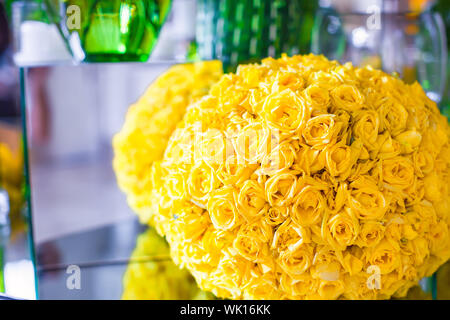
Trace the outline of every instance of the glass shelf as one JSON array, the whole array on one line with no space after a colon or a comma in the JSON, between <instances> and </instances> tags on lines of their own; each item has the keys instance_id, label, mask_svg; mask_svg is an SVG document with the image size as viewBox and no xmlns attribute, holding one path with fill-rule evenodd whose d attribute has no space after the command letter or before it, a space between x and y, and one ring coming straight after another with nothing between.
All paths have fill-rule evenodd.
<instances>
[{"instance_id":1,"label":"glass shelf","mask_svg":"<svg viewBox=\"0 0 450 320\"><path fill-rule=\"evenodd\" d=\"M89 231L69 235L42 243L37 246L38 295L40 299L120 299L122 294L122 279L128 263L144 263L153 257L142 257L137 262L137 256L130 260L131 253L135 247L137 236L146 229L136 221L135 217L127 220ZM68 277L67 268L73 264L80 268L81 289L68 289L67 284Z\"/></svg>"}]
</instances>

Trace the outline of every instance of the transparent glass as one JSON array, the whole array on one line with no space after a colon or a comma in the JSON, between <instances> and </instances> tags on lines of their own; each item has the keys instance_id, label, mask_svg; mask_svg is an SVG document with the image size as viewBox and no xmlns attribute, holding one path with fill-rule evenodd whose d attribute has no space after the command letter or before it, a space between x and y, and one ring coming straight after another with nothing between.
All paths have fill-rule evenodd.
<instances>
[{"instance_id":1,"label":"transparent glass","mask_svg":"<svg viewBox=\"0 0 450 320\"><path fill-rule=\"evenodd\" d=\"M18 65L40 65L52 63L56 63L71 62L72 56L68 44L61 35L59 29L50 20L45 5L40 1L13 1L11 8L11 17L14 45L14 62Z\"/></svg>"},{"instance_id":2,"label":"transparent glass","mask_svg":"<svg viewBox=\"0 0 450 320\"><path fill-rule=\"evenodd\" d=\"M27 155L26 140L23 135L24 130L23 125L17 118L0 118L0 292L12 297L32 299L36 298L35 265L30 205Z\"/></svg>"},{"instance_id":3,"label":"transparent glass","mask_svg":"<svg viewBox=\"0 0 450 320\"><path fill-rule=\"evenodd\" d=\"M447 51L445 27L441 16L438 12L424 11L420 13L376 10L368 12L347 12L337 11L331 7L320 9L317 14L312 35L312 53L323 54L329 58L343 62L351 62L355 65L370 65L390 73L397 73L404 81L411 83L417 80L424 88L430 98L439 103L444 92L446 79Z\"/></svg>"}]
</instances>

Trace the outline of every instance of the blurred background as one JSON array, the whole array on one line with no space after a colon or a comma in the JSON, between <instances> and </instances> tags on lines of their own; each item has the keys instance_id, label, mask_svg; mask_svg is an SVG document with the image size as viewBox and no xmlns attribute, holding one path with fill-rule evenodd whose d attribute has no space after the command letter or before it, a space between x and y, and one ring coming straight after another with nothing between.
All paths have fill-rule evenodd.
<instances>
[{"instance_id":1,"label":"blurred background","mask_svg":"<svg viewBox=\"0 0 450 320\"><path fill-rule=\"evenodd\" d=\"M112 167L111 138L121 127L128 108L155 78L172 64L201 59L222 59L226 71L233 71L238 63L255 61L263 57L314 52L343 62L350 61L357 65L370 65L398 75L408 82L420 81L431 99L438 103L443 113L450 117L449 61L448 56L450 17L450 0L274 0L178 0L168 1L72 0L19 1L5 0L0 3L0 146L5 146L0 158L0 227L3 231L1 261L6 266L0 276L7 279L3 292L26 298L36 298L34 278L40 279L38 294L42 298L119 298L124 264L135 245L136 235L143 230L127 205L125 195L118 189ZM85 264L89 281L83 292L65 290L65 266L70 264ZM19 172L20 178L10 178L12 167ZM19 205L12 214L13 200ZM107 281L116 274L118 281Z\"/></svg>"}]
</instances>

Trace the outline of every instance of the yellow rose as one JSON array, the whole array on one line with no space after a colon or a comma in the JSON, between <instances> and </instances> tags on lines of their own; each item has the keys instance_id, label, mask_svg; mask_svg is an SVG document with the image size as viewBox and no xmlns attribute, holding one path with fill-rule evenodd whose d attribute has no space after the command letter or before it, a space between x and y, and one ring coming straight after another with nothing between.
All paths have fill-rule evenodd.
<instances>
[{"instance_id":1,"label":"yellow rose","mask_svg":"<svg viewBox=\"0 0 450 320\"><path fill-rule=\"evenodd\" d=\"M213 192L209 198L207 205L207 209L209 213L212 222L215 228L222 230L227 230L237 226L240 222L242 220L239 215L238 210L235 204L235 200L237 196L237 192L234 188L230 186L226 186L219 189Z\"/></svg>"},{"instance_id":2,"label":"yellow rose","mask_svg":"<svg viewBox=\"0 0 450 320\"><path fill-rule=\"evenodd\" d=\"M359 138L367 149L370 150L377 148L376 144L379 132L380 123L378 114L374 110L369 110L358 113L355 119L355 122L353 126L353 134L355 138Z\"/></svg>"},{"instance_id":3,"label":"yellow rose","mask_svg":"<svg viewBox=\"0 0 450 320\"><path fill-rule=\"evenodd\" d=\"M340 279L340 274L342 270L341 264L336 256L336 251L332 250L329 246L317 246L315 252L312 265L310 271L312 277L317 279L329 281L335 281Z\"/></svg>"},{"instance_id":4,"label":"yellow rose","mask_svg":"<svg viewBox=\"0 0 450 320\"><path fill-rule=\"evenodd\" d=\"M257 167L257 165L253 165L243 166L238 160L237 155L231 154L226 158L225 162L221 164L217 171L217 178L225 185L236 185L240 184L249 178L254 171Z\"/></svg>"},{"instance_id":5,"label":"yellow rose","mask_svg":"<svg viewBox=\"0 0 450 320\"><path fill-rule=\"evenodd\" d=\"M300 275L295 278L300 278L300 280L293 278L286 273L283 273L280 280L280 285L281 289L289 294L288 299L304 299L312 293L310 292L317 292L320 280L316 279L312 279L312 278L308 276L304 276Z\"/></svg>"},{"instance_id":6,"label":"yellow rose","mask_svg":"<svg viewBox=\"0 0 450 320\"><path fill-rule=\"evenodd\" d=\"M302 90L305 84L305 81L301 75L295 72L278 72L275 78L275 86L278 86L277 91L282 91L285 89L289 89L295 92Z\"/></svg>"},{"instance_id":7,"label":"yellow rose","mask_svg":"<svg viewBox=\"0 0 450 320\"><path fill-rule=\"evenodd\" d=\"M210 166L205 163L201 163L196 165L191 169L187 182L187 188L190 196L196 201L200 203L206 203L208 194L217 186L217 180L214 171Z\"/></svg>"},{"instance_id":8,"label":"yellow rose","mask_svg":"<svg viewBox=\"0 0 450 320\"><path fill-rule=\"evenodd\" d=\"M166 177L166 181L167 185L168 193L169 196L174 199L182 199L186 197L187 196L186 191L186 180L182 172L171 172L171 174L167 176Z\"/></svg>"},{"instance_id":9,"label":"yellow rose","mask_svg":"<svg viewBox=\"0 0 450 320\"><path fill-rule=\"evenodd\" d=\"M239 65L236 71L236 74L241 76L243 78L243 82L250 87L257 87L263 74L263 72L261 69L257 68L253 65Z\"/></svg>"},{"instance_id":10,"label":"yellow rose","mask_svg":"<svg viewBox=\"0 0 450 320\"><path fill-rule=\"evenodd\" d=\"M231 143L226 139L224 135L220 130L214 129L209 129L204 133L199 136L200 142L194 147L195 151L194 157L194 161L204 161L213 167L216 167L225 161L227 156L227 149L232 150Z\"/></svg>"},{"instance_id":11,"label":"yellow rose","mask_svg":"<svg viewBox=\"0 0 450 320\"><path fill-rule=\"evenodd\" d=\"M278 300L283 299L282 293L278 289L278 284L275 275L272 273L266 273L261 275L260 273L256 273L252 271L252 277L249 282L249 286L246 286L246 291L243 298L247 300L253 300L257 299L262 296L266 297L271 300Z\"/></svg>"},{"instance_id":12,"label":"yellow rose","mask_svg":"<svg viewBox=\"0 0 450 320\"><path fill-rule=\"evenodd\" d=\"M423 149L421 149L416 152L414 152L413 157L413 162L416 174L421 178L433 171L434 163L434 159L432 154Z\"/></svg>"},{"instance_id":13,"label":"yellow rose","mask_svg":"<svg viewBox=\"0 0 450 320\"><path fill-rule=\"evenodd\" d=\"M414 168L412 162L408 159L404 157L398 156L398 157L382 160L382 176L384 181L391 186L401 189L405 189L413 183L414 179Z\"/></svg>"},{"instance_id":14,"label":"yellow rose","mask_svg":"<svg viewBox=\"0 0 450 320\"><path fill-rule=\"evenodd\" d=\"M267 259L267 255L269 250L269 246L272 239L272 229L269 227L259 223L254 223L250 225L242 225L239 230L233 243L233 248L236 249L239 254L245 258L253 262L262 262Z\"/></svg>"},{"instance_id":15,"label":"yellow rose","mask_svg":"<svg viewBox=\"0 0 450 320\"><path fill-rule=\"evenodd\" d=\"M357 237L359 232L359 224L357 219L345 211L340 212L329 216L324 222L322 229L323 238L326 239L331 247L338 250L345 250L347 247L352 245Z\"/></svg>"},{"instance_id":16,"label":"yellow rose","mask_svg":"<svg viewBox=\"0 0 450 320\"><path fill-rule=\"evenodd\" d=\"M281 251L285 250L289 251L293 251L301 245L305 243L309 243L311 235L308 229L298 225L294 224L290 218L289 218L279 226L274 234L272 245L272 249L277 249L277 251Z\"/></svg>"},{"instance_id":17,"label":"yellow rose","mask_svg":"<svg viewBox=\"0 0 450 320\"><path fill-rule=\"evenodd\" d=\"M323 196L320 189L314 186L308 185L303 187L296 197L293 204L291 208L292 212L291 214L292 220L296 223L301 226L306 226L310 225L315 224L321 221L324 212L326 208L326 204Z\"/></svg>"},{"instance_id":18,"label":"yellow rose","mask_svg":"<svg viewBox=\"0 0 450 320\"><path fill-rule=\"evenodd\" d=\"M422 140L422 135L418 132L415 130L409 130L401 133L395 137L395 140L400 144L402 151L402 153L411 153L418 149L419 146Z\"/></svg>"},{"instance_id":19,"label":"yellow rose","mask_svg":"<svg viewBox=\"0 0 450 320\"><path fill-rule=\"evenodd\" d=\"M212 223L207 212L204 210L196 206L191 204L192 205L186 206L173 217L173 227L176 231L177 235L186 241L190 242L195 241L201 237Z\"/></svg>"},{"instance_id":20,"label":"yellow rose","mask_svg":"<svg viewBox=\"0 0 450 320\"><path fill-rule=\"evenodd\" d=\"M306 272L311 265L313 257L313 247L303 244L292 250L285 250L280 253L277 259L278 264L288 275L294 279L298 279L304 272Z\"/></svg>"},{"instance_id":21,"label":"yellow rose","mask_svg":"<svg viewBox=\"0 0 450 320\"><path fill-rule=\"evenodd\" d=\"M335 177L340 177L341 180L345 180L349 176L350 176L353 165L355 164L360 154L361 150L361 142L356 141L350 146L347 145L342 141L332 146L328 146L323 152L325 152L326 166L327 169L330 174Z\"/></svg>"},{"instance_id":22,"label":"yellow rose","mask_svg":"<svg viewBox=\"0 0 450 320\"><path fill-rule=\"evenodd\" d=\"M437 174L436 172L431 172L431 173L427 175L424 179L425 191L425 197L430 201L435 202L440 201L443 197L443 196L447 194L448 183L448 181L446 185L442 180Z\"/></svg>"},{"instance_id":23,"label":"yellow rose","mask_svg":"<svg viewBox=\"0 0 450 320\"><path fill-rule=\"evenodd\" d=\"M289 89L285 89L284 91L270 94L266 99L263 106L262 115L266 121L268 126L273 129L278 130L281 132L294 132L300 129L304 126L310 115L309 110L306 106L304 100Z\"/></svg>"},{"instance_id":24,"label":"yellow rose","mask_svg":"<svg viewBox=\"0 0 450 320\"><path fill-rule=\"evenodd\" d=\"M268 145L270 134L269 130L263 126L261 122L252 122L242 129L238 134L235 140L234 147L240 163L242 165L247 164L256 164L262 157L266 152L266 148Z\"/></svg>"},{"instance_id":25,"label":"yellow rose","mask_svg":"<svg viewBox=\"0 0 450 320\"><path fill-rule=\"evenodd\" d=\"M320 86L321 88L330 89L334 88L340 84L341 82L336 75L326 72L322 70L318 70L317 72L312 72L309 77L307 82L309 86L311 86L315 84Z\"/></svg>"},{"instance_id":26,"label":"yellow rose","mask_svg":"<svg viewBox=\"0 0 450 320\"><path fill-rule=\"evenodd\" d=\"M329 190L325 195L327 202L328 209L335 213L341 210L346 203L347 202L348 194L347 196L348 190L348 186L346 183L342 183L337 186L336 190L332 189Z\"/></svg>"},{"instance_id":27,"label":"yellow rose","mask_svg":"<svg viewBox=\"0 0 450 320\"><path fill-rule=\"evenodd\" d=\"M432 225L430 229L429 238L430 236L431 244L430 249L431 253L438 255L439 251L444 249L446 246L448 251L449 235L448 225L442 220L437 223Z\"/></svg>"},{"instance_id":28,"label":"yellow rose","mask_svg":"<svg viewBox=\"0 0 450 320\"><path fill-rule=\"evenodd\" d=\"M308 146L301 146L297 154L296 158L292 167L292 169L308 174L312 174L321 170L325 167L325 153L320 150L314 149Z\"/></svg>"},{"instance_id":29,"label":"yellow rose","mask_svg":"<svg viewBox=\"0 0 450 320\"><path fill-rule=\"evenodd\" d=\"M228 231L219 229L215 229L212 224L205 232L200 242L200 246L208 253L202 259L206 262L213 263L217 265L222 255L222 251L228 247L231 246L234 240L230 235L231 235Z\"/></svg>"},{"instance_id":30,"label":"yellow rose","mask_svg":"<svg viewBox=\"0 0 450 320\"><path fill-rule=\"evenodd\" d=\"M350 189L348 195L348 199L349 205L356 217L363 220L368 219L381 219L387 211L389 205L383 194L379 190L377 185L370 180L360 178L350 184Z\"/></svg>"},{"instance_id":31,"label":"yellow rose","mask_svg":"<svg viewBox=\"0 0 450 320\"><path fill-rule=\"evenodd\" d=\"M220 288L231 288L236 287L233 289L231 289L232 299L239 299L242 293L239 287L241 286L242 280L246 278L247 274L250 269L252 264L249 260L244 258L239 255L235 255L229 251L225 251L216 269L212 273L212 278L216 282L215 287ZM211 292L215 293L214 290Z\"/></svg>"},{"instance_id":32,"label":"yellow rose","mask_svg":"<svg viewBox=\"0 0 450 320\"><path fill-rule=\"evenodd\" d=\"M410 186L405 189L406 195L405 199L405 203L407 206L411 206L417 203L419 203L423 200L425 193L425 185L422 179L415 177L413 182Z\"/></svg>"},{"instance_id":33,"label":"yellow rose","mask_svg":"<svg viewBox=\"0 0 450 320\"><path fill-rule=\"evenodd\" d=\"M292 166L295 160L297 152L292 144L288 141L283 141L275 147L271 152L262 158L261 165L261 172L267 175L271 176L289 168Z\"/></svg>"},{"instance_id":34,"label":"yellow rose","mask_svg":"<svg viewBox=\"0 0 450 320\"><path fill-rule=\"evenodd\" d=\"M377 221L370 220L363 223L356 244L361 247L371 247L375 246L383 239L384 235L385 227L381 223Z\"/></svg>"},{"instance_id":35,"label":"yellow rose","mask_svg":"<svg viewBox=\"0 0 450 320\"><path fill-rule=\"evenodd\" d=\"M404 106L396 102L392 99L387 99L379 106L378 111L380 118L380 131L388 130L393 137L399 134L405 129L408 118L408 113Z\"/></svg>"},{"instance_id":36,"label":"yellow rose","mask_svg":"<svg viewBox=\"0 0 450 320\"><path fill-rule=\"evenodd\" d=\"M318 291L319 295L321 299L330 300L334 300L338 298L344 291L345 289L344 282L341 280L331 281L327 281L321 280L320 283Z\"/></svg>"},{"instance_id":37,"label":"yellow rose","mask_svg":"<svg viewBox=\"0 0 450 320\"><path fill-rule=\"evenodd\" d=\"M282 223L287 219L288 215L288 207L284 206L280 207L273 206L275 207L269 207L265 214L265 221L268 225L275 226L276 226Z\"/></svg>"},{"instance_id":38,"label":"yellow rose","mask_svg":"<svg viewBox=\"0 0 450 320\"><path fill-rule=\"evenodd\" d=\"M364 97L358 89L358 88L353 85L343 84L338 86L331 91L331 96L336 110L337 109L343 109L347 111L353 112L362 108L364 104Z\"/></svg>"},{"instance_id":39,"label":"yellow rose","mask_svg":"<svg viewBox=\"0 0 450 320\"><path fill-rule=\"evenodd\" d=\"M369 249L369 252L367 256L367 264L372 265L379 267L380 273L383 274L387 274L400 267L401 260L400 259L400 255L398 251L386 240L382 240L378 245L374 247Z\"/></svg>"},{"instance_id":40,"label":"yellow rose","mask_svg":"<svg viewBox=\"0 0 450 320\"><path fill-rule=\"evenodd\" d=\"M334 144L340 136L342 129L342 124L336 116L332 114L323 114L311 118L307 121L306 125L302 132L303 137L308 145L315 149L321 150L330 144Z\"/></svg>"},{"instance_id":41,"label":"yellow rose","mask_svg":"<svg viewBox=\"0 0 450 320\"><path fill-rule=\"evenodd\" d=\"M361 272L361 271L363 267L363 263L360 258L350 252L346 252L343 257L342 260L342 267L343 265L345 271L350 275L355 275Z\"/></svg>"},{"instance_id":42,"label":"yellow rose","mask_svg":"<svg viewBox=\"0 0 450 320\"><path fill-rule=\"evenodd\" d=\"M285 206L290 204L293 202L294 196L297 190L297 177L292 173L288 172L284 172L270 177L265 184L265 191L267 200L271 206Z\"/></svg>"},{"instance_id":43,"label":"yellow rose","mask_svg":"<svg viewBox=\"0 0 450 320\"><path fill-rule=\"evenodd\" d=\"M237 206L239 211L241 215L249 220L251 220L258 216L262 214L266 211L268 206L265 197L264 190L264 186L261 186L256 180L252 180L245 181L240 190L237 199Z\"/></svg>"},{"instance_id":44,"label":"yellow rose","mask_svg":"<svg viewBox=\"0 0 450 320\"><path fill-rule=\"evenodd\" d=\"M327 89L322 87L318 85L309 85L303 92L303 94L306 100L307 104L311 107L315 109L318 109L326 111L328 107L330 101L330 97L329 92Z\"/></svg>"},{"instance_id":45,"label":"yellow rose","mask_svg":"<svg viewBox=\"0 0 450 320\"><path fill-rule=\"evenodd\" d=\"M398 156L402 151L402 147L398 140L393 139L389 132L385 131L382 135L379 135L377 141L376 145L374 145L374 151L378 151L378 158L383 159L392 158ZM375 149L380 148L377 150Z\"/></svg>"}]
</instances>

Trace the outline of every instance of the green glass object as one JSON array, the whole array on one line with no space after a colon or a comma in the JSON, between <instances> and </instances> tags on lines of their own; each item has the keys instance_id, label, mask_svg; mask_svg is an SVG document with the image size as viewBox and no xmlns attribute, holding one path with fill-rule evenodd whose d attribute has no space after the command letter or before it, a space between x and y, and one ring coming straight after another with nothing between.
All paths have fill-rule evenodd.
<instances>
[{"instance_id":1,"label":"green glass object","mask_svg":"<svg viewBox=\"0 0 450 320\"><path fill-rule=\"evenodd\" d=\"M156 42L161 28L170 9L171 1L167 0L62 0L58 1L52 0L45 0L51 15L60 28L70 46L75 57L79 60L90 62L98 62L147 61Z\"/></svg>"},{"instance_id":2,"label":"green glass object","mask_svg":"<svg viewBox=\"0 0 450 320\"><path fill-rule=\"evenodd\" d=\"M240 1L228 0L197 0L197 25L196 38L199 57L203 59L222 59L226 71L233 71L239 63L256 61L269 56L278 57L283 53L291 54L308 53L310 49L310 36L317 5L316 1L257 0L244 0Z\"/></svg>"}]
</instances>

